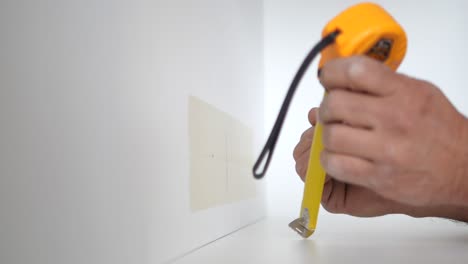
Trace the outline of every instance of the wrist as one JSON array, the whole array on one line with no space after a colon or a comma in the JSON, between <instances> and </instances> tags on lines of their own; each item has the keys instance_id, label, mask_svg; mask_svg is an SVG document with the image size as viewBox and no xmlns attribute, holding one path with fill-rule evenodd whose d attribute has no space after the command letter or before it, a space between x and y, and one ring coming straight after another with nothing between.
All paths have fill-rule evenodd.
<instances>
[{"instance_id":1,"label":"wrist","mask_svg":"<svg viewBox=\"0 0 468 264\"><path fill-rule=\"evenodd\" d=\"M454 198L451 204L455 206L468 208L468 119L462 115L463 120L460 123L461 128L460 129L461 134L460 134L458 146L460 146L460 152L458 156L459 160L456 164L456 168L454 187Z\"/></svg>"},{"instance_id":2,"label":"wrist","mask_svg":"<svg viewBox=\"0 0 468 264\"><path fill-rule=\"evenodd\" d=\"M445 205L439 205L437 206L413 207L409 208L406 214L413 217L417 218L434 217L450 219L464 222L468 222L468 207L457 206Z\"/></svg>"}]
</instances>

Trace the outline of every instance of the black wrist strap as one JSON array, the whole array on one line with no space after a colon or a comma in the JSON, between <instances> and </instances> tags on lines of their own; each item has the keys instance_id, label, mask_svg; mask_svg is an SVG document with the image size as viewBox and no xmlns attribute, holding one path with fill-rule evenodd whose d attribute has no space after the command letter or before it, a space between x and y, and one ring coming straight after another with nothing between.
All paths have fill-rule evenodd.
<instances>
[{"instance_id":1,"label":"black wrist strap","mask_svg":"<svg viewBox=\"0 0 468 264\"><path fill-rule=\"evenodd\" d=\"M291 83L276 120L271 132L263 149L253 167L253 174L256 179L261 179L265 175L270 163L281 129L294 94L304 74L317 55L325 48L334 42L336 38L341 32L337 30L324 37L319 43L317 43L305 58ZM263 167L259 167L263 164Z\"/></svg>"}]
</instances>

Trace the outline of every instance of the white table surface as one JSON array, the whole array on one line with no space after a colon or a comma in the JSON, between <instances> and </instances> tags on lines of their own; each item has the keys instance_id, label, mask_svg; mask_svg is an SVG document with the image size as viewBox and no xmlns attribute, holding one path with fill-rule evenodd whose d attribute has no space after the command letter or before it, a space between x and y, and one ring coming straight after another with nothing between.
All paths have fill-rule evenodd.
<instances>
[{"instance_id":1,"label":"white table surface","mask_svg":"<svg viewBox=\"0 0 468 264\"><path fill-rule=\"evenodd\" d=\"M328 215L319 219L319 227L317 232L307 240L302 239L295 233L287 227L290 218L268 217L256 223L194 251L173 262L178 264L189 263L305 263L439 263L468 263L468 225L440 219L417 219L401 216L389 216L371 219L354 218L340 215Z\"/></svg>"}]
</instances>

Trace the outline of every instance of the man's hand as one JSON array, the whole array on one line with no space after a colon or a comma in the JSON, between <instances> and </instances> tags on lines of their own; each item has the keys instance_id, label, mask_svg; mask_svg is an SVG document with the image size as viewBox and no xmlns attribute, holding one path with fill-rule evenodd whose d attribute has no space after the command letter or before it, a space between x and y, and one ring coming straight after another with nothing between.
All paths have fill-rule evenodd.
<instances>
[{"instance_id":1,"label":"man's hand","mask_svg":"<svg viewBox=\"0 0 468 264\"><path fill-rule=\"evenodd\" d=\"M319 112L320 122L324 125L323 136L324 150L321 156L321 162L328 174L324 189L323 204L330 211L362 216L372 216L393 213L403 213L415 216L439 216L465 220L465 209L468 204L468 120L455 109L438 88L431 84L396 73L377 61L362 56L330 61L321 70L320 81L329 93L322 103ZM307 159L313 132L311 128L304 133L294 152L298 174L304 177L307 166ZM312 110L309 116L311 123L315 122L315 114Z\"/></svg>"},{"instance_id":2,"label":"man's hand","mask_svg":"<svg viewBox=\"0 0 468 264\"><path fill-rule=\"evenodd\" d=\"M365 217L378 216L393 213L409 213L409 208L406 206L385 198L366 188L360 186L341 182L327 175L325 182L322 199L322 204L325 209L333 213L343 213L352 215ZM303 181L305 181L307 167L310 154L310 149L313 138L314 127L310 127L303 133L299 142L295 148L293 154L296 164L296 171ZM314 126L317 120L317 108L313 108L309 113L309 122Z\"/></svg>"}]
</instances>

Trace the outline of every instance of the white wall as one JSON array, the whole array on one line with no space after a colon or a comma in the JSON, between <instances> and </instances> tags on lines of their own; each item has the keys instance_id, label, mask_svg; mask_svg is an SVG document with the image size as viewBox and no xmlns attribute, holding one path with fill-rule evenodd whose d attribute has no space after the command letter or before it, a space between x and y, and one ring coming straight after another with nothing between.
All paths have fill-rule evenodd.
<instances>
[{"instance_id":1,"label":"white wall","mask_svg":"<svg viewBox=\"0 0 468 264\"><path fill-rule=\"evenodd\" d=\"M261 1L147 1L143 0L63 1L0 1L0 263L90 263L158 263L178 256L260 218L264 213L261 187L256 197L196 211L190 210L188 104L190 95L196 96L252 129L255 134L255 149L258 149L263 117L263 22Z\"/></svg>"},{"instance_id":2,"label":"white wall","mask_svg":"<svg viewBox=\"0 0 468 264\"><path fill-rule=\"evenodd\" d=\"M409 41L409 46L406 58L399 70L407 74L428 80L440 86L460 111L468 115L468 91L465 86L467 71L465 66L468 56L466 49L468 45L467 19L468 2L462 0L440 1L403 1L389 0L387 1L377 1L395 17L406 30ZM301 0L284 1L278 0L264 0L265 18L265 119L266 117L265 130L270 130L292 77L308 50L319 40L322 28L330 19L349 6L361 1L343 1L335 0L323 1ZM319 105L323 91L316 79L317 60L305 77L294 99L278 144L276 152L268 176L269 213L273 215L287 215L293 218L298 215L304 186L295 173L292 151L302 132L308 127L307 112L311 107Z\"/></svg>"},{"instance_id":3,"label":"white wall","mask_svg":"<svg viewBox=\"0 0 468 264\"><path fill-rule=\"evenodd\" d=\"M255 148L257 154L270 129L292 76L308 50L319 38L322 27L334 15L356 1L264 1L264 19L261 1L191 1L107 0L97 1L20 0L0 1L0 263L157 263L175 257L257 219L264 214L261 187L257 197L193 212L190 208L189 168L188 99L192 94L255 130ZM464 13L468 6L464 1L380 1L406 28L409 38L409 51L401 71L430 80L441 86L460 110L468 114L467 93L462 86L468 39L464 28L468 21ZM268 183L270 214L295 217L298 213L303 185L295 174L291 152L301 133L307 126L307 109L320 103L322 91L315 79L314 65L296 95L266 181L256 182L260 187ZM265 67L265 94L263 90L263 54ZM263 130L263 115L267 121ZM263 114L263 97L266 101Z\"/></svg>"}]
</instances>

